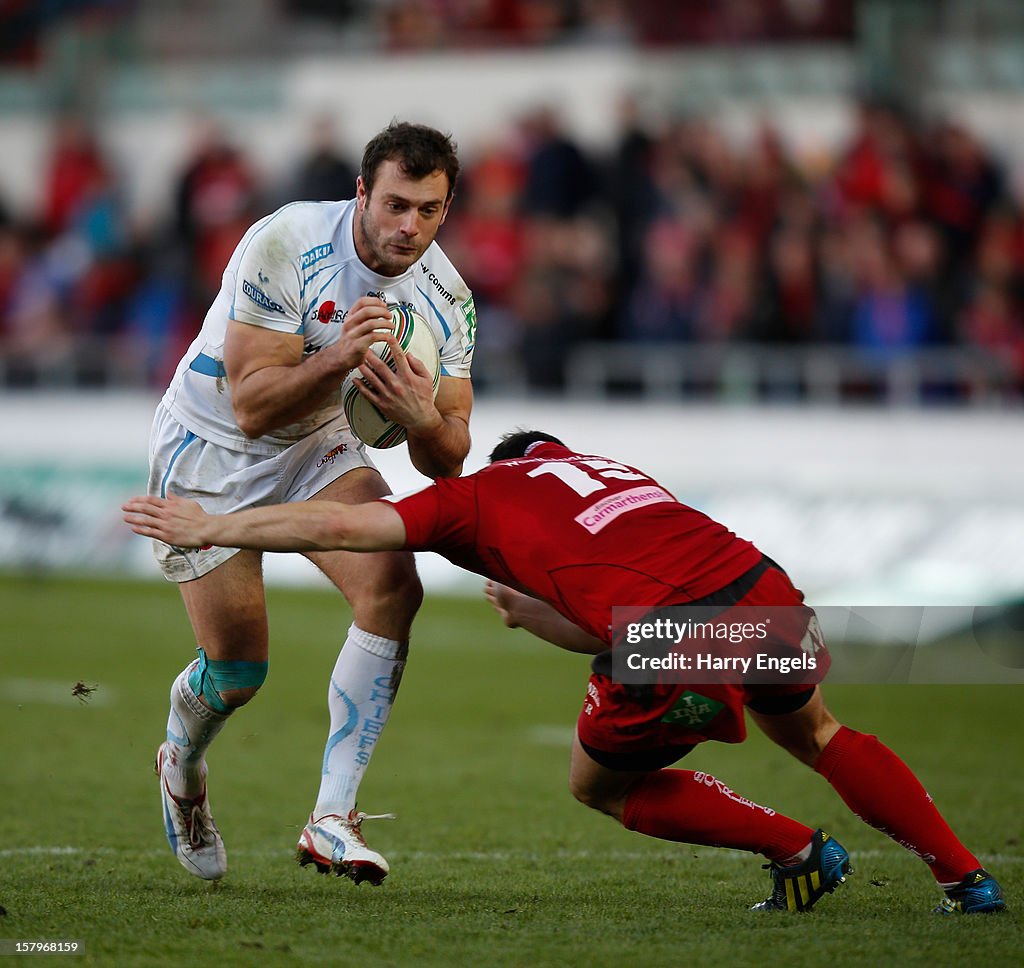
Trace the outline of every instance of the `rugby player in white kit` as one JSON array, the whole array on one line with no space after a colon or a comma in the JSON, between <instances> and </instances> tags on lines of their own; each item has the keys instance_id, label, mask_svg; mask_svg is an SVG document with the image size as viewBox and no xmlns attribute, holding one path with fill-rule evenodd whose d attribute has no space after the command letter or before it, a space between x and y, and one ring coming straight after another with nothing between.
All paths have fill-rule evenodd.
<instances>
[{"instance_id":1,"label":"rugby player in white kit","mask_svg":"<svg viewBox=\"0 0 1024 968\"><path fill-rule=\"evenodd\" d=\"M366 382L362 390L384 414L407 428L410 461L427 478L458 476L470 447L471 367L477 325L471 291L434 240L450 206L460 166L450 137L423 125L395 121L366 145L354 200L292 203L250 227L228 263L220 291L157 408L150 446L150 494L192 497L211 513L313 498L360 504L391 492L360 443L349 430L342 410L340 387L347 372L358 367ZM167 838L181 865L197 876L214 880L227 872L226 850L210 809L205 752L232 713L254 696L268 673L269 639L260 552L218 548L184 549L153 543L164 576L178 583L198 645L198 656L173 681L167 731L156 757ZM306 555L348 599L354 618L328 684L330 721L317 800L298 843L298 860L317 869L379 884L389 871L385 857L366 846L356 805L357 789L392 706L405 663L411 623L423 596L412 556L401 551L366 555L333 550ZM438 342L442 367L436 400L428 371L418 360L399 355L394 373L366 350L391 326L387 303L408 302L426 319Z\"/></svg>"}]
</instances>

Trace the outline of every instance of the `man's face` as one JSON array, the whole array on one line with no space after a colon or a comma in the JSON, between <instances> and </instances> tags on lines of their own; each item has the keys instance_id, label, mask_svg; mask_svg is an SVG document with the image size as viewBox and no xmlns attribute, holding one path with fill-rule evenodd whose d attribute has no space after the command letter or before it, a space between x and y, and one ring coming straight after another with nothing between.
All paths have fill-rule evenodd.
<instances>
[{"instance_id":1,"label":"man's face","mask_svg":"<svg viewBox=\"0 0 1024 968\"><path fill-rule=\"evenodd\" d=\"M449 203L447 174L439 170L421 179L410 178L401 172L398 162L389 160L382 163L376 173L372 193L367 193L361 176L357 181L357 210L354 228L355 245L360 258L367 267L381 275L394 276L400 275L419 259L433 241L446 215Z\"/></svg>"}]
</instances>

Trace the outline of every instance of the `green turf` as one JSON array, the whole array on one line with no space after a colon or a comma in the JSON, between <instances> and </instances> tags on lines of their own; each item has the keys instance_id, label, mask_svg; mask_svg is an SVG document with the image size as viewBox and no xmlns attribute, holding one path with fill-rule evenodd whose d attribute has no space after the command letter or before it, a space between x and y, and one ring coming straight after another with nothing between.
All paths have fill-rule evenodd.
<instances>
[{"instance_id":1,"label":"green turf","mask_svg":"<svg viewBox=\"0 0 1024 968\"><path fill-rule=\"evenodd\" d=\"M808 916L762 915L745 909L768 893L768 879L751 855L662 843L623 830L571 800L565 788L568 741L584 688L587 662L501 628L484 603L429 599L418 621L413 654L395 712L363 786L360 805L370 812L396 811L399 820L367 823L368 840L390 858L393 873L379 890L297 868L293 846L315 795L324 734L326 681L348 617L340 598L325 592L271 591L273 651L270 677L257 701L239 714L211 751L211 799L229 851L230 873L220 885L197 881L179 868L164 841L151 756L163 733L168 687L193 648L184 614L170 585L0 578L0 804L0 939L82 939L84 958L33 956L32 964L179 965L569 966L920 965L1018 965L1021 958L1022 847L1020 686L835 686L827 696L840 719L881 736L909 760L963 839L998 873L1013 909L1003 916L943 919L928 914L938 895L924 865L851 816L824 781L754 735L743 746L706 745L684 764L713 772L740 792L836 834L852 851L856 875ZM99 687L87 703L69 695L76 681Z\"/></svg>"}]
</instances>

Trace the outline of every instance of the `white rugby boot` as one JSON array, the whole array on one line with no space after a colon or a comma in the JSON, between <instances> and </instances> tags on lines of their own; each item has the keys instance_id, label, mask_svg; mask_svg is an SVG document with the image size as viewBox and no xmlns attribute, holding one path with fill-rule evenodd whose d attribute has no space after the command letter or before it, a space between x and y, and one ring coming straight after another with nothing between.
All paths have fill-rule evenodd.
<instances>
[{"instance_id":1,"label":"white rugby boot","mask_svg":"<svg viewBox=\"0 0 1024 968\"><path fill-rule=\"evenodd\" d=\"M176 796L171 790L166 767L172 765L166 742L158 749L155 766L155 771L159 779L167 839L172 850L183 867L192 874L203 879L214 880L223 877L227 870L226 848L211 813L205 782L200 795L190 798Z\"/></svg>"},{"instance_id":2,"label":"white rugby boot","mask_svg":"<svg viewBox=\"0 0 1024 968\"><path fill-rule=\"evenodd\" d=\"M369 819L396 819L394 814L369 815L352 809L346 817L330 813L317 819L311 814L309 821L303 830L297 846L297 859L300 865L314 864L319 872L347 876L357 884L365 880L378 887L389 872L389 866L384 857L367 846L361 831L362 821Z\"/></svg>"}]
</instances>

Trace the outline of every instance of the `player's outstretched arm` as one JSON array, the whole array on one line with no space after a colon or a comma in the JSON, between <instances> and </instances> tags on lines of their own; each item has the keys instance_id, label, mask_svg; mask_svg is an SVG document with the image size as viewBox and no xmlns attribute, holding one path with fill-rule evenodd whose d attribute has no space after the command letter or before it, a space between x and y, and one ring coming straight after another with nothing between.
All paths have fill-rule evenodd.
<instances>
[{"instance_id":1,"label":"player's outstretched arm","mask_svg":"<svg viewBox=\"0 0 1024 968\"><path fill-rule=\"evenodd\" d=\"M545 602L489 579L484 586L485 595L497 612L506 626L513 628L521 627L538 637L568 651L587 654L598 654L609 648L606 642L591 635L570 621Z\"/></svg>"},{"instance_id":2,"label":"player's outstretched arm","mask_svg":"<svg viewBox=\"0 0 1024 968\"><path fill-rule=\"evenodd\" d=\"M347 550L354 551L396 550L404 546L405 527L401 517L389 504L374 502L361 505L348 505L335 502L311 501L249 509L224 515L208 515L197 502L170 495L166 498L147 496L133 497L122 506L125 521L136 533L182 548L217 546L273 551Z\"/></svg>"}]
</instances>

